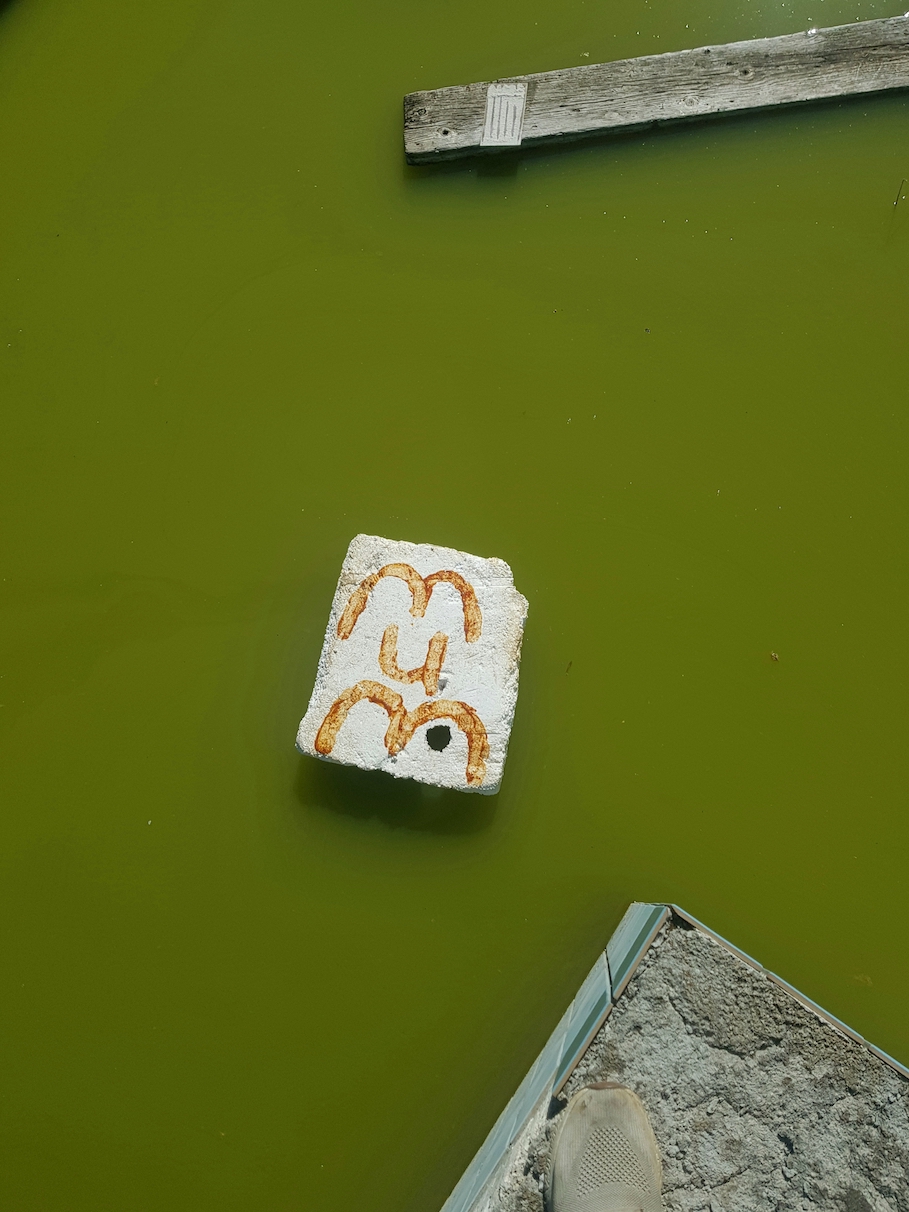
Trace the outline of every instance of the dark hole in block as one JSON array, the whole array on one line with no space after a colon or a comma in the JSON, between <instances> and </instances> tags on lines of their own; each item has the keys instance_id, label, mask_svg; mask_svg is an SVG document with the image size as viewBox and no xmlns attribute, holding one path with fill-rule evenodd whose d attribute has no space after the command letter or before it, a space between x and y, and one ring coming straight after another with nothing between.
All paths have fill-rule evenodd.
<instances>
[{"instance_id":1,"label":"dark hole in block","mask_svg":"<svg viewBox=\"0 0 909 1212\"><path fill-rule=\"evenodd\" d=\"M428 729L426 735L426 740L432 750L439 752L443 751L447 747L451 740L451 731L449 726L445 725L438 725Z\"/></svg>"}]
</instances>

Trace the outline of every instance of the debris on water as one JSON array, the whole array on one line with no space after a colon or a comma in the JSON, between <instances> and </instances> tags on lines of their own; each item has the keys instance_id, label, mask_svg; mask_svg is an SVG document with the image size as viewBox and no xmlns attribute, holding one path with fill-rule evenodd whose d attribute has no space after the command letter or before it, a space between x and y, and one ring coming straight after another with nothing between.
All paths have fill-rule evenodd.
<instances>
[{"instance_id":1,"label":"debris on water","mask_svg":"<svg viewBox=\"0 0 909 1212\"><path fill-rule=\"evenodd\" d=\"M775 651L771 651L771 660L775 662L779 662L779 655Z\"/></svg>"}]
</instances>

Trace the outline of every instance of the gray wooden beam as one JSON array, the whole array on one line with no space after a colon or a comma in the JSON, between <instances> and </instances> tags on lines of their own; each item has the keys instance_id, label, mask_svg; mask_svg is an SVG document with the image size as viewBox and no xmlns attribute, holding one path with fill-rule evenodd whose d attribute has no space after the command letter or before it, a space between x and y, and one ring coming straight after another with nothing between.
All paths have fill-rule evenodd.
<instances>
[{"instance_id":1,"label":"gray wooden beam","mask_svg":"<svg viewBox=\"0 0 909 1212\"><path fill-rule=\"evenodd\" d=\"M409 94L404 101L405 154L409 163L421 164L521 146L567 141L666 123L909 87L909 16L901 16L776 37L713 46Z\"/></svg>"}]
</instances>

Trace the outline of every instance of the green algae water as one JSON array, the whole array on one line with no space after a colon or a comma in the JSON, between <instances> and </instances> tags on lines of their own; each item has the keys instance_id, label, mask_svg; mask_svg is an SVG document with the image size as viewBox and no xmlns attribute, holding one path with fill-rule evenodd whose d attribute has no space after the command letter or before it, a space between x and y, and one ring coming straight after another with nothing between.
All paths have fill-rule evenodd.
<instances>
[{"instance_id":1,"label":"green algae water","mask_svg":"<svg viewBox=\"0 0 909 1212\"><path fill-rule=\"evenodd\" d=\"M108 0L8 0L0 13L0 509L0 797L2 1206L22 1212L355 1209L437 1212L631 899L675 900L903 1061L909 1060L907 906L907 338L909 201L893 206L909 167L909 96L881 97L442 168L407 169L401 150L401 98L407 91L894 14L886 5L813 0L770 6L643 0L370 5L196 0L127 7ZM504 557L530 606L515 727L502 792L491 798L442 793L304 759L294 752L341 558L358 531Z\"/></svg>"}]
</instances>

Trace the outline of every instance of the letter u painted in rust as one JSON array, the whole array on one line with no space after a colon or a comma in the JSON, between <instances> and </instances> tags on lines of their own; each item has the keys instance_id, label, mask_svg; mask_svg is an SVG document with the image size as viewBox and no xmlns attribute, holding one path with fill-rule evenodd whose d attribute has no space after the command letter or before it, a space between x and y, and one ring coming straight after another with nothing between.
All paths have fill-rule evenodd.
<instances>
[{"instance_id":1,"label":"letter u painted in rust","mask_svg":"<svg viewBox=\"0 0 909 1212\"><path fill-rule=\"evenodd\" d=\"M397 652L398 630L396 624L390 624L384 631L381 643L378 661L381 670L391 679L406 684L413 684L421 680L427 695L431 696L437 693L440 673L447 648L448 638L444 633L438 632L430 639L426 661L422 666L409 671L402 670L398 664Z\"/></svg>"}]
</instances>

